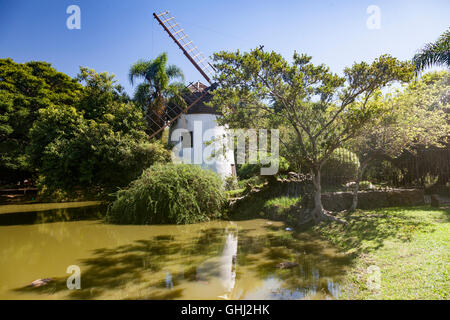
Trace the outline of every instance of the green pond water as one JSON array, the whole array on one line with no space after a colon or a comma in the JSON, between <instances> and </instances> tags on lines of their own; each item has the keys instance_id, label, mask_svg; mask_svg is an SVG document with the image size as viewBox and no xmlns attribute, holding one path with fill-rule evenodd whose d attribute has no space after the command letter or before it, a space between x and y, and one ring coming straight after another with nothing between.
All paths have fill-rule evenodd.
<instances>
[{"instance_id":1,"label":"green pond water","mask_svg":"<svg viewBox=\"0 0 450 320\"><path fill-rule=\"evenodd\" d=\"M260 219L240 221L216 221L191 225L123 226L105 224L101 219L102 209L95 202L60 204L12 205L0 206L0 299L334 299L339 297L342 278L349 261L327 243L310 234L286 231L283 223ZM72 265L80 266L81 274L81 289L69 290L67 286L67 268ZM48 284L37 288L29 286L32 281L45 278L53 278ZM292 269L278 269L277 264L286 261L299 263Z\"/></svg>"}]
</instances>

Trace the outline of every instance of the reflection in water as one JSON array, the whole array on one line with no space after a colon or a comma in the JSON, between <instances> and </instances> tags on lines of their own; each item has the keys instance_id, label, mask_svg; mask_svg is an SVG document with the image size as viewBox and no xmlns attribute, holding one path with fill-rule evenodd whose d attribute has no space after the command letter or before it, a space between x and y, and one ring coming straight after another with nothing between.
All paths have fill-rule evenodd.
<instances>
[{"instance_id":1,"label":"reflection in water","mask_svg":"<svg viewBox=\"0 0 450 320\"><path fill-rule=\"evenodd\" d=\"M225 294L221 297L225 299L229 299L231 293L235 286L236 276L236 261L238 245L238 240L237 233L232 232L227 229L226 232L226 237L225 244L222 255L220 261L220 277L222 281L222 284L225 290Z\"/></svg>"},{"instance_id":2,"label":"reflection in water","mask_svg":"<svg viewBox=\"0 0 450 320\"><path fill-rule=\"evenodd\" d=\"M36 224L65 221L69 221L93 219L98 219L104 216L107 208L98 202L82 202L79 207L75 207L76 203L63 203L41 204L17 205L8 205L0 206L0 226L13 225Z\"/></svg>"},{"instance_id":3,"label":"reflection in water","mask_svg":"<svg viewBox=\"0 0 450 320\"><path fill-rule=\"evenodd\" d=\"M165 280L166 284L166 288L171 289L173 288L173 284L172 277L171 273L168 271L166 271L166 276Z\"/></svg>"},{"instance_id":4,"label":"reflection in water","mask_svg":"<svg viewBox=\"0 0 450 320\"><path fill-rule=\"evenodd\" d=\"M324 242L307 233L285 232L282 222L271 222L261 219L234 222L220 221L181 226L168 225L150 226L121 226L104 224L101 220L91 219L102 215L99 209L87 220L85 208L65 209L64 214L57 214L53 211L41 211L35 224L23 224L20 217L12 218L4 225L0 224L0 299L225 299L332 299L339 296L340 288L339 284L349 261ZM82 290L68 290L66 286L66 270L69 265L80 265ZM31 288L27 285L39 278L54 278L54 282L39 288ZM297 262L298 266L290 269L277 269L277 264L285 261ZM62 222L56 222L58 216Z\"/></svg>"}]
</instances>

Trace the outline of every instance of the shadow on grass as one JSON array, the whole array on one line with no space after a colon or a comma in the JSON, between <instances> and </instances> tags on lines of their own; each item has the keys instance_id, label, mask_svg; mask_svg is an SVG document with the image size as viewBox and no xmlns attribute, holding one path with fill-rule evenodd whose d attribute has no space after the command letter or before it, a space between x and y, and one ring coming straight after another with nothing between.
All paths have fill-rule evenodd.
<instances>
[{"instance_id":1,"label":"shadow on grass","mask_svg":"<svg viewBox=\"0 0 450 320\"><path fill-rule=\"evenodd\" d=\"M268 200L275 198L269 192L261 192L249 195L247 199L242 200L237 206L233 207L230 213L230 218L236 220L246 220L254 218L264 218L284 221L299 232L308 232L312 230L339 247L349 254L355 255L368 252L382 247L385 239L390 238L396 238L402 241L410 241L414 233L422 231L433 232L432 225L441 221L446 222L450 221L450 213L449 206L444 206L440 208L434 208L425 206L415 207L401 207L383 208L372 210L358 210L348 215L343 215L339 217L350 222L347 226L326 221L316 226L312 224L304 225L300 227L296 226L296 212L284 207L272 208L267 206ZM440 212L433 219L429 216L435 212Z\"/></svg>"},{"instance_id":2,"label":"shadow on grass","mask_svg":"<svg viewBox=\"0 0 450 320\"><path fill-rule=\"evenodd\" d=\"M448 210L422 206L420 207L401 207L385 208L373 210L358 210L351 214L342 217L350 223L346 226L333 223L322 223L312 228L314 230L341 248L354 254L365 253L378 249L383 246L384 241L389 238L393 238L403 241L410 241L413 235L418 232L434 232L433 225L440 222L448 222L450 217L450 211ZM440 213L434 216L435 211Z\"/></svg>"},{"instance_id":3,"label":"shadow on grass","mask_svg":"<svg viewBox=\"0 0 450 320\"><path fill-rule=\"evenodd\" d=\"M445 222L450 222L450 204L447 204L443 205L440 209L444 211L445 218Z\"/></svg>"}]
</instances>

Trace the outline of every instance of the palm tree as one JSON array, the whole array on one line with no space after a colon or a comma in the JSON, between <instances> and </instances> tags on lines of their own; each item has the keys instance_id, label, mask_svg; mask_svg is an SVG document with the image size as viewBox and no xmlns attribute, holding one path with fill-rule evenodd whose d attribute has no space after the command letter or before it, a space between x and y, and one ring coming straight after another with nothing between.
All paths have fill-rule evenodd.
<instances>
[{"instance_id":1,"label":"palm tree","mask_svg":"<svg viewBox=\"0 0 450 320\"><path fill-rule=\"evenodd\" d=\"M450 68L450 28L440 36L436 42L427 44L414 56L413 61L416 67L416 72L418 73L429 67L434 65L439 66L445 66Z\"/></svg>"},{"instance_id":2,"label":"palm tree","mask_svg":"<svg viewBox=\"0 0 450 320\"><path fill-rule=\"evenodd\" d=\"M134 85L136 79L141 79L144 81L137 86L134 95L134 100L142 109L146 115L150 125L155 125L150 123L150 119L162 126L161 119L152 119L154 116L153 110L162 118L168 103L175 103L184 107L185 102L181 95L185 87L183 83L175 81L171 83L171 80L178 79L184 80L184 76L182 70L178 67L174 65L167 65L168 58L166 53L162 53L155 60L139 60L131 66L129 73L129 78L132 85Z\"/></svg>"}]
</instances>

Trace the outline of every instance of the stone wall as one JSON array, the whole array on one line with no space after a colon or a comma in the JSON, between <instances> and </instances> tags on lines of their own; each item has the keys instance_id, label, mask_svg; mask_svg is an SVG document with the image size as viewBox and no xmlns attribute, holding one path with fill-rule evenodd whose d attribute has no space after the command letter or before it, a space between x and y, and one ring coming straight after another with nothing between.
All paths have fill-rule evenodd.
<instances>
[{"instance_id":1,"label":"stone wall","mask_svg":"<svg viewBox=\"0 0 450 320\"><path fill-rule=\"evenodd\" d=\"M425 204L424 190L420 189L393 189L385 191L377 190L360 191L358 194L358 209L373 209L386 207L405 206L416 206ZM282 196L289 197L304 197L304 202L302 199L302 206L312 208L314 205L312 199L304 196L312 193L312 185L308 179L298 180L288 180L286 179L273 182L269 185L265 185L262 189L254 190L247 195L238 199L233 199L230 204L230 208L238 209L242 203L255 201L252 197L257 197L261 199L269 199ZM353 191L346 191L342 192L322 193L322 202L325 209L329 211L337 212L347 210L351 207L353 196Z\"/></svg>"},{"instance_id":2,"label":"stone wall","mask_svg":"<svg viewBox=\"0 0 450 320\"><path fill-rule=\"evenodd\" d=\"M395 190L381 191L360 191L358 194L358 209L372 209L385 207L404 206L416 206L425 204L424 195L424 191L420 189L393 189ZM353 193L351 192L334 192L332 193L326 193L322 194L322 202L325 209L331 211L340 211L349 209L352 203Z\"/></svg>"}]
</instances>

